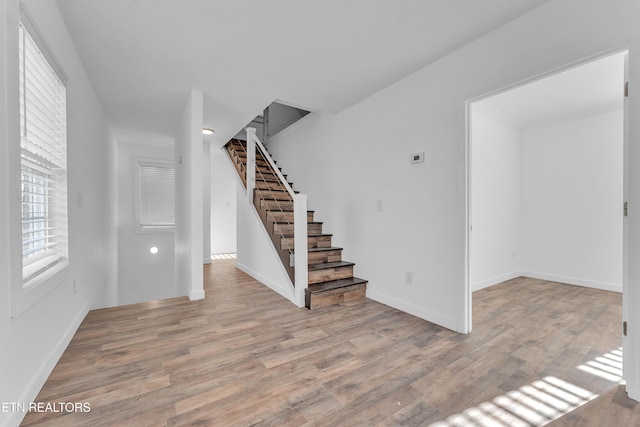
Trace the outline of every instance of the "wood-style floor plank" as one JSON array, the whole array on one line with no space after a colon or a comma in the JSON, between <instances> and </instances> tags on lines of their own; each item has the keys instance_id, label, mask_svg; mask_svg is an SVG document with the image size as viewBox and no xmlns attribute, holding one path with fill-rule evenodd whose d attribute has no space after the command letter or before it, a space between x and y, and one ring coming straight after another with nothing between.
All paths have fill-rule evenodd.
<instances>
[{"instance_id":1,"label":"wood-style floor plank","mask_svg":"<svg viewBox=\"0 0 640 427\"><path fill-rule=\"evenodd\" d=\"M90 413L28 413L22 425L59 426L180 426L184 425L265 426L429 425L451 427L466 422L471 425L556 425L633 426L640 421L640 406L629 399L615 377L620 358L621 298L620 294L524 278L515 279L474 293L474 331L464 336L367 299L308 311L296 307L235 268L235 260L217 260L205 268L206 300L193 302L179 298L92 311L84 321L38 396L37 402L90 402ZM583 405L562 416L569 407Z\"/></svg>"}]
</instances>

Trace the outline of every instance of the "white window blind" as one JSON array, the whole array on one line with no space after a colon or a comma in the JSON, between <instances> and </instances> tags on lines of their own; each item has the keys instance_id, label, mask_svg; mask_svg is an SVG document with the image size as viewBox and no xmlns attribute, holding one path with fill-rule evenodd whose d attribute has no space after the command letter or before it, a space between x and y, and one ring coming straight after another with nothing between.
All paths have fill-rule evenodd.
<instances>
[{"instance_id":1,"label":"white window blind","mask_svg":"<svg viewBox=\"0 0 640 427\"><path fill-rule=\"evenodd\" d=\"M175 168L168 164L138 161L139 199L139 226L143 229L172 228L175 224L174 188L175 174Z\"/></svg>"},{"instance_id":2,"label":"white window blind","mask_svg":"<svg viewBox=\"0 0 640 427\"><path fill-rule=\"evenodd\" d=\"M20 96L21 154L22 233L23 281L27 283L55 266L66 265L68 261L67 188L66 88L25 26L21 22L20 29Z\"/></svg>"}]
</instances>

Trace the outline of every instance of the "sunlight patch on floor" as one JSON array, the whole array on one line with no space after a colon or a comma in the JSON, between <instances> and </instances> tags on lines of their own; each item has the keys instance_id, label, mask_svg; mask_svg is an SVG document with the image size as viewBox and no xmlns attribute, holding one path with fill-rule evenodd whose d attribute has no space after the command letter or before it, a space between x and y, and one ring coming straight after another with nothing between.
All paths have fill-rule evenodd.
<instances>
[{"instance_id":1,"label":"sunlight patch on floor","mask_svg":"<svg viewBox=\"0 0 640 427\"><path fill-rule=\"evenodd\" d=\"M561 379L551 376L541 379L495 398L490 402L483 402L476 407L470 408L461 413L450 416L445 420L434 423L430 427L456 427L479 426L517 427L542 426L553 421L598 397L598 395ZM578 369L615 383L620 383L622 379L622 349L620 348L576 367Z\"/></svg>"},{"instance_id":2,"label":"sunlight patch on floor","mask_svg":"<svg viewBox=\"0 0 640 427\"><path fill-rule=\"evenodd\" d=\"M226 254L212 254L211 257L213 260L228 259L236 259L237 257L236 253L230 253Z\"/></svg>"},{"instance_id":3,"label":"sunlight patch on floor","mask_svg":"<svg viewBox=\"0 0 640 427\"><path fill-rule=\"evenodd\" d=\"M622 349L620 348L595 359L577 367L578 369L609 381L620 383L622 380Z\"/></svg>"}]
</instances>

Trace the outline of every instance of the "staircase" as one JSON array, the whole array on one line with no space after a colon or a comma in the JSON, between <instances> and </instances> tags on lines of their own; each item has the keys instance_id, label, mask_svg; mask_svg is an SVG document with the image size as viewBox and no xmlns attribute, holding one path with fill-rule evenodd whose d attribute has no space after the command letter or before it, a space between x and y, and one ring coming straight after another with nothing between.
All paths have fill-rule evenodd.
<instances>
[{"instance_id":1,"label":"staircase","mask_svg":"<svg viewBox=\"0 0 640 427\"><path fill-rule=\"evenodd\" d=\"M305 306L309 309L364 298L367 281L353 276L354 263L342 260L342 248L332 246L332 235L323 232L323 223L315 221L313 211L307 211L308 275L308 287L305 291ZM293 202L290 194L266 158L267 154L256 148L255 183L253 203L293 283L296 283L292 259L295 254L294 247L293 220L294 215ZM246 188L247 184L247 145L245 141L233 139L224 146L241 180ZM289 186L294 187L289 181Z\"/></svg>"}]
</instances>

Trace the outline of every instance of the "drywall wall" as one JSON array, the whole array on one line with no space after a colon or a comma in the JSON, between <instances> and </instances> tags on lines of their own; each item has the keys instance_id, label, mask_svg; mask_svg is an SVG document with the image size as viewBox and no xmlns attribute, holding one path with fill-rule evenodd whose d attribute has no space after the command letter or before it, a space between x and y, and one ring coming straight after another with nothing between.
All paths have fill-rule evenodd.
<instances>
[{"instance_id":1,"label":"drywall wall","mask_svg":"<svg viewBox=\"0 0 640 427\"><path fill-rule=\"evenodd\" d=\"M297 305L293 285L257 212L247 199L246 191L239 178L236 181L237 217L237 259L236 266L243 271Z\"/></svg>"},{"instance_id":2,"label":"drywall wall","mask_svg":"<svg viewBox=\"0 0 640 427\"><path fill-rule=\"evenodd\" d=\"M175 238L173 230L137 230L137 219L135 209L137 163L139 159L174 162L174 149L170 141L162 143L155 144L123 142L118 142L118 278L118 304L121 305L172 297L178 294L174 278L174 258L175 254L174 243ZM151 254L150 249L153 245L158 248L158 254Z\"/></svg>"},{"instance_id":3,"label":"drywall wall","mask_svg":"<svg viewBox=\"0 0 640 427\"><path fill-rule=\"evenodd\" d=\"M211 143L205 140L203 143L202 154L202 197L203 219L203 249L202 253L203 259L203 264L211 264L211 240L209 236L211 236L211 210L212 202L211 198L212 194L211 175Z\"/></svg>"},{"instance_id":4,"label":"drywall wall","mask_svg":"<svg viewBox=\"0 0 640 427\"><path fill-rule=\"evenodd\" d=\"M236 253L236 190L236 184L237 180L234 176L236 172L232 166L228 157L223 149L211 147L211 232L210 236L211 244L211 254Z\"/></svg>"},{"instance_id":5,"label":"drywall wall","mask_svg":"<svg viewBox=\"0 0 640 427\"><path fill-rule=\"evenodd\" d=\"M613 111L553 125L543 125L524 129L522 140L522 263L523 275L533 277L618 291L622 291L622 276L623 132L622 111Z\"/></svg>"},{"instance_id":6,"label":"drywall wall","mask_svg":"<svg viewBox=\"0 0 640 427\"><path fill-rule=\"evenodd\" d=\"M70 264L54 283L47 283L49 291L12 314L11 295L22 291L21 270L19 180L19 112L17 108L19 96L18 57L18 28L19 2L15 0L1 0L0 5L0 114L0 242L0 336L2 340L0 355L0 402L32 402L90 308L103 304L102 298L109 294L107 289L114 280L108 268L113 265L114 237L108 235L110 221L108 215L112 213L115 201L111 200L107 178L113 175L113 156L109 156L110 140L107 121L55 3L27 0L23 2L46 43L67 76L68 142L69 245ZM0 411L0 425L18 425L24 413Z\"/></svg>"},{"instance_id":7,"label":"drywall wall","mask_svg":"<svg viewBox=\"0 0 640 427\"><path fill-rule=\"evenodd\" d=\"M417 72L337 114L319 114L281 136L276 134L269 147L274 156L296 184L297 189L309 194L309 204L334 235L335 245L345 246L345 258L356 262L356 275L369 279L368 297L461 332L470 331L470 298L467 285L467 204L466 147L467 131L466 102L627 43L633 38L638 25L635 16L640 6L627 0L609 2L568 0L550 2L484 36ZM409 164L410 154L425 152L425 163ZM406 272L413 273L413 284L405 284Z\"/></svg>"},{"instance_id":8,"label":"drywall wall","mask_svg":"<svg viewBox=\"0 0 640 427\"><path fill-rule=\"evenodd\" d=\"M176 205L175 248L175 281L178 295L187 295L191 300L204 299L202 258L203 246L202 165L203 139L202 135L203 109L203 92L192 89L188 95L179 125L175 147L175 155L176 171L175 175L176 193L175 201Z\"/></svg>"},{"instance_id":9,"label":"drywall wall","mask_svg":"<svg viewBox=\"0 0 640 427\"><path fill-rule=\"evenodd\" d=\"M473 104L472 111L470 149L470 190L471 194L470 209L471 222L470 244L470 281L472 290L476 290L520 276L520 236L521 232L520 213L521 176L520 153L520 130L518 126L503 119L482 104Z\"/></svg>"}]
</instances>

